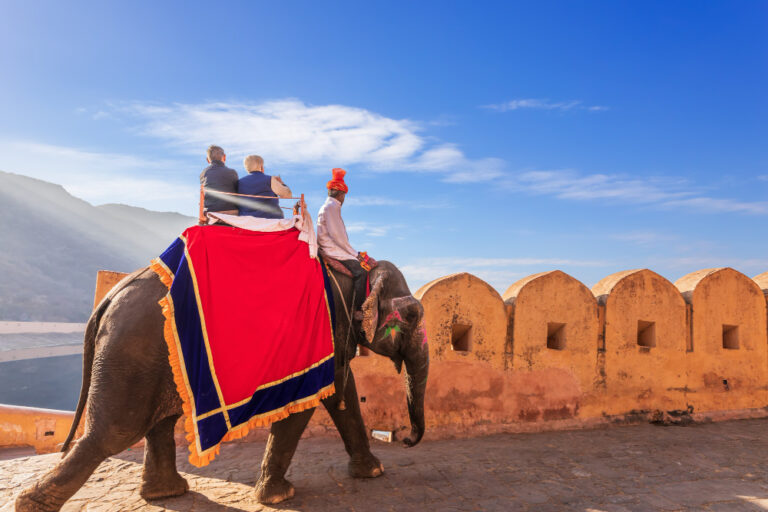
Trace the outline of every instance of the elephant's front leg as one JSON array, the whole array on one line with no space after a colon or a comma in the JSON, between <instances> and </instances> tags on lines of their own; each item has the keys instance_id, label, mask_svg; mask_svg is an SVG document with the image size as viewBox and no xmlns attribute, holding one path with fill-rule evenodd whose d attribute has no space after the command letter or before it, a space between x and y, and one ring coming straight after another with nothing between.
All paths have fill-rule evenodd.
<instances>
[{"instance_id":1,"label":"elephant's front leg","mask_svg":"<svg viewBox=\"0 0 768 512\"><path fill-rule=\"evenodd\" d=\"M361 415L354 377L350 371L347 378L345 387L338 384L343 382L343 371L339 371L336 378L337 391L344 387L345 410L339 410L339 404L341 399L339 391L323 402L341 436L350 458L348 469L350 476L357 478L371 478L380 476L383 472L383 466L377 457L372 454L366 428Z\"/></svg>"},{"instance_id":2,"label":"elephant's front leg","mask_svg":"<svg viewBox=\"0 0 768 512\"><path fill-rule=\"evenodd\" d=\"M284 478L296 449L301 436L314 412L314 408L302 412L293 414L282 420L272 424L261 468L261 474L256 484L256 498L260 503L273 504L281 502L294 496L295 492L293 485Z\"/></svg>"}]
</instances>

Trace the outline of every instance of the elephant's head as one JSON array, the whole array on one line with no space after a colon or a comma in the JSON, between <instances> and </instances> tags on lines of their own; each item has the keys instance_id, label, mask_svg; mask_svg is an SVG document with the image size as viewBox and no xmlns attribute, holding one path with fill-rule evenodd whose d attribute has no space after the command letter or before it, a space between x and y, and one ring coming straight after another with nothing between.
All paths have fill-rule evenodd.
<instances>
[{"instance_id":1,"label":"elephant's head","mask_svg":"<svg viewBox=\"0 0 768 512\"><path fill-rule=\"evenodd\" d=\"M408 409L411 423L411 433L403 442L408 446L415 446L421 439L425 431L424 412L424 398L427 381L429 364L429 352L423 320L423 308L420 302L412 296L403 276L397 268L389 262L382 261L370 272L371 292L363 305L363 327L366 339L362 344L374 352L391 358L399 374L404 361L406 369L406 385Z\"/></svg>"}]
</instances>

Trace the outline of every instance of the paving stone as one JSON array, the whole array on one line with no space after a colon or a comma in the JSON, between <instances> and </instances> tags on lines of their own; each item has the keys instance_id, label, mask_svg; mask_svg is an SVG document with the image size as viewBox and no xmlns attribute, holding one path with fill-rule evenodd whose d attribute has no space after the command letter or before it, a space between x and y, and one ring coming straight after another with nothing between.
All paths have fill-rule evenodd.
<instances>
[{"instance_id":1,"label":"paving stone","mask_svg":"<svg viewBox=\"0 0 768 512\"><path fill-rule=\"evenodd\" d=\"M733 500L729 502L726 502L709 505L706 510L714 512L753 512L760 511L764 512L766 509L754 503L745 501L734 502Z\"/></svg>"},{"instance_id":2,"label":"paving stone","mask_svg":"<svg viewBox=\"0 0 768 512\"><path fill-rule=\"evenodd\" d=\"M765 497L767 493L765 489L756 482L749 482L733 479L726 480L701 480L668 484L655 487L657 493L677 503L687 506L700 506L704 504L725 501L732 501L738 496L747 496L755 498Z\"/></svg>"},{"instance_id":3,"label":"paving stone","mask_svg":"<svg viewBox=\"0 0 768 512\"><path fill-rule=\"evenodd\" d=\"M737 511L768 510L768 420L749 420L667 428L648 425L582 431L505 435L446 441L426 441L409 451L395 444L376 444L373 449L386 468L382 478L357 480L347 475L347 457L340 439L311 438L301 441L288 476L296 488L296 497L272 508L255 503L254 490L265 442L225 444L218 459L205 468L195 468L186 462L186 448L178 448L177 465L192 490L184 496L148 503L139 497L143 451L127 451L104 462L63 510L69 512L85 510L159 512L164 510L201 512L224 511L363 511L481 510L518 511L612 511L683 510ZM8 512L15 495L59 462L60 454L0 460L0 511Z\"/></svg>"}]
</instances>

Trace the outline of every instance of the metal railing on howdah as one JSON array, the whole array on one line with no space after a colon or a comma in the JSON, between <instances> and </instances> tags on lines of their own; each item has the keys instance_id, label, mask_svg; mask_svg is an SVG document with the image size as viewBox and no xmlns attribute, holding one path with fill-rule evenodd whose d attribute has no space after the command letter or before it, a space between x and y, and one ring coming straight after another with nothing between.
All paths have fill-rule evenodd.
<instances>
[{"instance_id":1,"label":"metal railing on howdah","mask_svg":"<svg viewBox=\"0 0 768 512\"><path fill-rule=\"evenodd\" d=\"M297 211L296 206L290 207L280 206L280 208L293 211L294 215L300 214L303 218L307 211L305 199L305 195L302 193L300 197L286 197L264 196L224 192L207 188L201 185L200 189L199 210L199 221L205 224L208 220L204 208L204 203L205 195L208 194L214 196L222 195L248 198L253 199L281 199L298 200L299 202L300 213ZM257 204L251 201L251 205L255 205Z\"/></svg>"}]
</instances>

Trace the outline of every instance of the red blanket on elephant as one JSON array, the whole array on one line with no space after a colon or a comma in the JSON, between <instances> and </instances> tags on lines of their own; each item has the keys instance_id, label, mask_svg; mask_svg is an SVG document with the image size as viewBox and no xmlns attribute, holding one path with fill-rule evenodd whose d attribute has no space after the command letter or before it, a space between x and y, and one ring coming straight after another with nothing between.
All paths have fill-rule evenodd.
<instances>
[{"instance_id":1,"label":"red blanket on elephant","mask_svg":"<svg viewBox=\"0 0 768 512\"><path fill-rule=\"evenodd\" d=\"M176 386L184 404L185 426L190 444L190 462L199 466L207 464L218 452L220 442L244 436L250 427L267 425L292 413L316 406L321 399L333 393L334 360L330 310L320 262L310 257L307 244L299 240L299 231L295 228L274 232L255 232L227 226L190 227L158 258L152 261L152 267L170 289L161 303L166 320L165 335Z\"/></svg>"}]
</instances>

